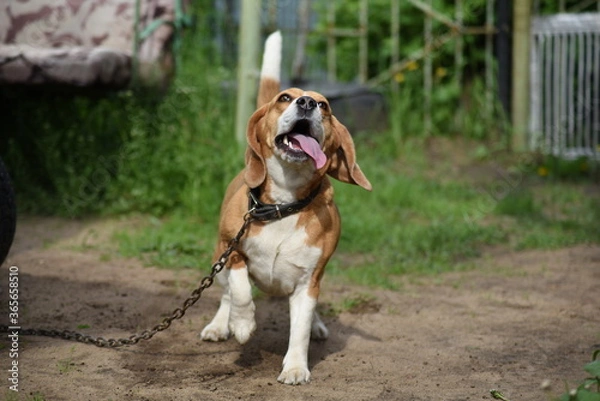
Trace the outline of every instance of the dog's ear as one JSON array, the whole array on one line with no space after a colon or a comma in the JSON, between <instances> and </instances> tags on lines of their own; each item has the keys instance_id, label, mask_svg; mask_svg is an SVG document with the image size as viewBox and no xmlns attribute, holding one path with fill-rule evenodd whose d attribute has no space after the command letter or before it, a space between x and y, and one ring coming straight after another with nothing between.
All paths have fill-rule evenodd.
<instances>
[{"instance_id":1,"label":"dog's ear","mask_svg":"<svg viewBox=\"0 0 600 401\"><path fill-rule=\"evenodd\" d=\"M262 119L266 113L268 107L265 105L254 112L254 113L249 120L246 133L248 146L246 150L245 160L246 162L245 174L244 175L246 184L251 188L255 188L261 185L264 181L266 177L266 165L262 153L259 130L263 128Z\"/></svg>"},{"instance_id":2,"label":"dog's ear","mask_svg":"<svg viewBox=\"0 0 600 401\"><path fill-rule=\"evenodd\" d=\"M355 150L354 143L351 136L346 127L342 124L333 116L331 116L332 128L332 132L336 149L334 153L331 157L331 163L327 172L332 177L342 182L358 185L369 191L373 190L371 184L362 171L356 161Z\"/></svg>"}]
</instances>

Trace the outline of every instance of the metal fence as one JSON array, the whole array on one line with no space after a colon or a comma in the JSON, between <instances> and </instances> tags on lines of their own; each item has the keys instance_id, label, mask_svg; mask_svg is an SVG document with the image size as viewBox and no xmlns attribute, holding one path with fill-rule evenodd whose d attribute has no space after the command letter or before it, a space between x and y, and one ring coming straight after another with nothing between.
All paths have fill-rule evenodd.
<instances>
[{"instance_id":1,"label":"metal fence","mask_svg":"<svg viewBox=\"0 0 600 401\"><path fill-rule=\"evenodd\" d=\"M532 23L531 74L530 149L535 149L568 159L583 157L600 158L600 13L583 13L581 14L562 14L535 17Z\"/></svg>"}]
</instances>

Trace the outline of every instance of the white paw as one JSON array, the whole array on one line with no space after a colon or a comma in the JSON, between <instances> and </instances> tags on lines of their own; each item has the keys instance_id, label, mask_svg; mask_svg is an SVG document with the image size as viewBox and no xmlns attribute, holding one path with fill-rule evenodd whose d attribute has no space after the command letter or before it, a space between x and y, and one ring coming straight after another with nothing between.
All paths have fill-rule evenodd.
<instances>
[{"instance_id":1,"label":"white paw","mask_svg":"<svg viewBox=\"0 0 600 401\"><path fill-rule=\"evenodd\" d=\"M284 368L277 380L281 383L295 385L304 384L310 382L310 371L305 367L295 367L288 369Z\"/></svg>"},{"instance_id":2,"label":"white paw","mask_svg":"<svg viewBox=\"0 0 600 401\"><path fill-rule=\"evenodd\" d=\"M207 341L212 341L214 342L227 340L230 336L230 332L226 324L223 328L223 326L213 322L207 325L202 331L200 336L202 340Z\"/></svg>"},{"instance_id":3,"label":"white paw","mask_svg":"<svg viewBox=\"0 0 600 401\"><path fill-rule=\"evenodd\" d=\"M311 339L319 341L320 340L325 340L329 337L329 332L326 326L319 320L320 321L314 321L311 328Z\"/></svg>"},{"instance_id":4,"label":"white paw","mask_svg":"<svg viewBox=\"0 0 600 401\"><path fill-rule=\"evenodd\" d=\"M256 324L254 319L243 319L239 318L229 323L230 329L233 333L237 341L241 344L245 344L249 339L254 332L256 328Z\"/></svg>"}]
</instances>

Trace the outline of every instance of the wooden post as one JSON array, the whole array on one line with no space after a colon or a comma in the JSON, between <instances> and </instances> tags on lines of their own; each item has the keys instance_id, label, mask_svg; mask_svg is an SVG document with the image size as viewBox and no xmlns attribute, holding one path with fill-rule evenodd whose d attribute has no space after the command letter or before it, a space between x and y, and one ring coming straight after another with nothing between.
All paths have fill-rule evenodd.
<instances>
[{"instance_id":1,"label":"wooden post","mask_svg":"<svg viewBox=\"0 0 600 401\"><path fill-rule=\"evenodd\" d=\"M493 52L493 42L494 36L493 32L494 20L494 5L492 0L486 0L486 16L485 23L487 31L485 38L485 101L486 105L485 110L487 120L490 121L494 111L494 74L493 61L494 57Z\"/></svg>"},{"instance_id":2,"label":"wooden post","mask_svg":"<svg viewBox=\"0 0 600 401\"><path fill-rule=\"evenodd\" d=\"M566 11L565 2L565 0L559 0L559 12L562 13Z\"/></svg>"},{"instance_id":3,"label":"wooden post","mask_svg":"<svg viewBox=\"0 0 600 401\"><path fill-rule=\"evenodd\" d=\"M303 86L305 62L305 51L310 25L310 14L311 4L310 0L300 0L298 6L297 12L298 20L297 38L295 54L292 66L292 75L291 80L293 86Z\"/></svg>"},{"instance_id":4,"label":"wooden post","mask_svg":"<svg viewBox=\"0 0 600 401\"><path fill-rule=\"evenodd\" d=\"M454 59L455 63L455 78L459 95L458 106L456 110L455 120L458 129L462 133L464 125L464 114L465 106L462 100L463 98L463 79L464 57L464 32L461 31L456 37L455 48L455 55ZM455 22L462 28L464 24L463 0L455 0Z\"/></svg>"},{"instance_id":5,"label":"wooden post","mask_svg":"<svg viewBox=\"0 0 600 401\"><path fill-rule=\"evenodd\" d=\"M496 37L496 50L498 67L497 70L498 94L504 113L509 121L511 118L511 89L512 73L511 69L512 61L511 45L512 31L512 6L510 1L498 1L496 4L496 13L497 17L496 28L497 32Z\"/></svg>"},{"instance_id":6,"label":"wooden post","mask_svg":"<svg viewBox=\"0 0 600 401\"><path fill-rule=\"evenodd\" d=\"M334 31L335 27L336 17L336 13L335 2L329 2L327 10L327 78L329 82L335 82L337 79L336 46L336 39Z\"/></svg>"},{"instance_id":7,"label":"wooden post","mask_svg":"<svg viewBox=\"0 0 600 401\"><path fill-rule=\"evenodd\" d=\"M277 30L277 21L278 17L277 12L278 4L278 0L268 0L267 3L267 32L273 32Z\"/></svg>"},{"instance_id":8,"label":"wooden post","mask_svg":"<svg viewBox=\"0 0 600 401\"><path fill-rule=\"evenodd\" d=\"M367 81L368 75L368 25L369 21L368 14L368 0L363 0L360 2L359 19L360 30L359 45L359 81L362 85Z\"/></svg>"},{"instance_id":9,"label":"wooden post","mask_svg":"<svg viewBox=\"0 0 600 401\"><path fill-rule=\"evenodd\" d=\"M259 60L261 16L261 0L245 0L241 2L241 19L239 31L238 48L238 70L237 74L238 88L236 115L236 138L239 144L245 144L245 133L248 120L255 108L259 73Z\"/></svg>"},{"instance_id":10,"label":"wooden post","mask_svg":"<svg viewBox=\"0 0 600 401\"><path fill-rule=\"evenodd\" d=\"M400 7L399 0L391 0L391 46L392 46L391 53L391 66L395 65L399 62L400 56L399 57L400 45ZM399 86L396 77L392 77L391 81L391 85L392 93L396 96L398 92Z\"/></svg>"},{"instance_id":11,"label":"wooden post","mask_svg":"<svg viewBox=\"0 0 600 401\"><path fill-rule=\"evenodd\" d=\"M526 151L529 114L530 88L530 45L531 39L530 34L531 28L532 4L532 0L523 0L513 2L513 56L512 69L513 73L512 92L512 148L515 151Z\"/></svg>"},{"instance_id":12,"label":"wooden post","mask_svg":"<svg viewBox=\"0 0 600 401\"><path fill-rule=\"evenodd\" d=\"M433 44L433 35L432 33L433 23L431 15L426 14L424 24L424 47L429 52L425 55L424 62L424 68L423 70L424 76L424 129L426 137L432 135L432 118L431 114L432 106L432 89L433 85L432 80L432 57L430 52ZM430 10L432 7L432 0L427 0L426 4Z\"/></svg>"}]
</instances>

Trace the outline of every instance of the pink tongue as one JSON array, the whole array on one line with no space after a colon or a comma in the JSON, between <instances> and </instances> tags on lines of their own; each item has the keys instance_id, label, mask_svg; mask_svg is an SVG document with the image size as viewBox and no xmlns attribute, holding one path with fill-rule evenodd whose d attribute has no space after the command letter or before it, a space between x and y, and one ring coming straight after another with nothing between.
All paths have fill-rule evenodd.
<instances>
[{"instance_id":1,"label":"pink tongue","mask_svg":"<svg viewBox=\"0 0 600 401\"><path fill-rule=\"evenodd\" d=\"M319 143L313 138L305 135L299 134L291 134L287 136L296 141L304 152L312 158L315 164L316 169L319 169L325 165L327 159L325 155L321 149Z\"/></svg>"}]
</instances>

